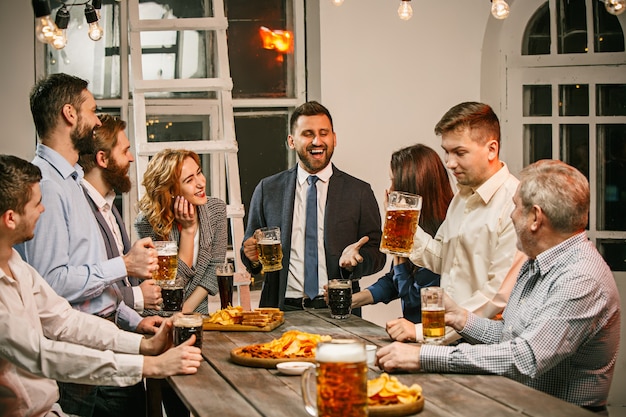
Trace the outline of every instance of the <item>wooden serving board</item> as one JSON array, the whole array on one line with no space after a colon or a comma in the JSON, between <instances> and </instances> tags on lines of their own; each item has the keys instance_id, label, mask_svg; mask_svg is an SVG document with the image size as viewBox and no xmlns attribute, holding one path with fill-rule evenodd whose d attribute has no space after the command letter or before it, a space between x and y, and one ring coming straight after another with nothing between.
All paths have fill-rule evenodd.
<instances>
[{"instance_id":1,"label":"wooden serving board","mask_svg":"<svg viewBox=\"0 0 626 417\"><path fill-rule=\"evenodd\" d=\"M223 325L215 323L209 323L206 319L203 323L203 330L212 331L235 331L258 332L269 332L275 329L284 323L284 319L277 321L271 322L266 326L262 327L246 325L237 324L227 325Z\"/></svg>"},{"instance_id":2,"label":"wooden serving board","mask_svg":"<svg viewBox=\"0 0 626 417\"><path fill-rule=\"evenodd\" d=\"M368 415L371 417L399 417L413 415L417 413L421 412L424 406L424 397L420 396L417 401L405 404L398 404L383 406L372 406L368 407Z\"/></svg>"},{"instance_id":3,"label":"wooden serving board","mask_svg":"<svg viewBox=\"0 0 626 417\"><path fill-rule=\"evenodd\" d=\"M299 357L291 358L257 358L241 355L241 350L247 346L231 349L230 356L231 361L237 364L250 367L263 368L275 368L278 363L287 362L293 362L297 361L302 362L315 362L314 358Z\"/></svg>"}]
</instances>

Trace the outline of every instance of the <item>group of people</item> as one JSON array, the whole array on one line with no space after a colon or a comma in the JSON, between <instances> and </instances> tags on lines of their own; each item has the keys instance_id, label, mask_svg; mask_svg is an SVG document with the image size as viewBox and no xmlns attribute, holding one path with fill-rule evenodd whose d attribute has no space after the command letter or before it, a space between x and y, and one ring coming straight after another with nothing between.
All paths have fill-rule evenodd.
<instances>
[{"instance_id":1,"label":"group of people","mask_svg":"<svg viewBox=\"0 0 626 417\"><path fill-rule=\"evenodd\" d=\"M380 252L381 222L379 207L370 185L338 169L331 161L337 140L330 111L314 100L294 109L286 144L297 153L297 165L260 181L252 196L240 258L251 273L261 272L255 231L264 227L281 227L282 270L265 273L259 306L291 310L327 308L324 292L330 278L352 279L354 314L365 305L401 299L403 317L386 324L387 333L395 342L378 350L377 363L383 370L489 373L504 375L593 411L604 412L618 349L621 302L610 270L585 233L589 208L589 185L583 174L560 161L540 161L522 169L520 182L500 159L500 124L490 106L470 101L450 108L435 127L445 154L444 163L433 149L418 143L391 154L389 191L403 191L425 197L410 257L394 256L390 271L362 291L358 279L382 271L387 256ZM3 415L145 415L145 391L142 379L194 373L203 359L191 340L171 348L171 321L158 314L162 291L151 278L157 264L154 240L175 240L178 244L178 275L185 285L183 311L208 313L207 295L217 294L216 265L225 261L227 242L226 204L208 195L200 157L192 151L167 149L151 158L141 184L145 187L134 226L140 239L131 244L114 196L130 191L129 167L133 157L123 121L116 117L96 114L96 103L84 80L65 74L54 74L38 82L31 92L31 110L40 141L32 164L8 155L0 155L0 286L0 310L11 318L2 322L0 364L0 409ZM439 285L445 289L447 335L444 346L419 345L422 336L420 288ZM163 403L169 416L186 412L174 393L163 384ZM454 194L446 168L456 179Z\"/></svg>"}]
</instances>

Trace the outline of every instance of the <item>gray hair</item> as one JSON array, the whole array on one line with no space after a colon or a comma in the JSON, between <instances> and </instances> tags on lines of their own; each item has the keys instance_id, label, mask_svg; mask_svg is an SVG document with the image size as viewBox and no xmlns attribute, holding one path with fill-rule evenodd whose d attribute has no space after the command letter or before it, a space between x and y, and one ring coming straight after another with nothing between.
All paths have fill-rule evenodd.
<instances>
[{"instance_id":1,"label":"gray hair","mask_svg":"<svg viewBox=\"0 0 626 417\"><path fill-rule=\"evenodd\" d=\"M584 230L587 226L590 203L590 195L588 179L575 168L561 161L555 160L540 160L524 168L520 173L520 179L519 194L524 212L528 213L534 204L541 208L555 230L565 233L571 233Z\"/></svg>"}]
</instances>

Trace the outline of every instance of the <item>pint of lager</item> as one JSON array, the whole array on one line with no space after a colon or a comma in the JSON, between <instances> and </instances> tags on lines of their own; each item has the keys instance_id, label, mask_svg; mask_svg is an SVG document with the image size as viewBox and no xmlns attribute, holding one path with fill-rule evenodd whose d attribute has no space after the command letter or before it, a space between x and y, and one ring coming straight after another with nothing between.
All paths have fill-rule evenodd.
<instances>
[{"instance_id":1,"label":"pint of lager","mask_svg":"<svg viewBox=\"0 0 626 417\"><path fill-rule=\"evenodd\" d=\"M157 251L158 259L158 269L153 273L153 277L158 285L173 285L176 277L177 269L177 253L178 251L177 242L173 241L155 241L154 244Z\"/></svg>"},{"instance_id":2,"label":"pint of lager","mask_svg":"<svg viewBox=\"0 0 626 417\"><path fill-rule=\"evenodd\" d=\"M420 289L423 333L425 343L436 344L442 341L445 336L445 311L443 297L443 288L439 287L426 287Z\"/></svg>"},{"instance_id":3,"label":"pint of lager","mask_svg":"<svg viewBox=\"0 0 626 417\"><path fill-rule=\"evenodd\" d=\"M358 341L349 339L335 339L331 341L318 343L316 353L317 367L307 369L303 375L301 383L302 393L306 411L312 416L345 417L367 417L367 358L364 344ZM316 388L317 405L311 401L310 388L313 375L316 375L317 389Z\"/></svg>"},{"instance_id":4,"label":"pint of lager","mask_svg":"<svg viewBox=\"0 0 626 417\"><path fill-rule=\"evenodd\" d=\"M255 236L257 240L257 248L259 260L263 267L263 272L277 271L282 269L282 260L283 256L282 251L280 231L280 227L269 227L265 228L262 228L256 231Z\"/></svg>"},{"instance_id":5,"label":"pint of lager","mask_svg":"<svg viewBox=\"0 0 626 417\"><path fill-rule=\"evenodd\" d=\"M202 348L202 342L203 320L201 313L184 313L176 313L173 318L173 324L174 328L173 333L174 344L176 347L188 339L194 334L196 335L195 347Z\"/></svg>"},{"instance_id":6,"label":"pint of lager","mask_svg":"<svg viewBox=\"0 0 626 417\"><path fill-rule=\"evenodd\" d=\"M381 252L404 257L408 257L411 251L413 243L413 237L417 229L422 203L422 196L396 191L391 191L388 197L388 203L382 237L380 247Z\"/></svg>"}]
</instances>

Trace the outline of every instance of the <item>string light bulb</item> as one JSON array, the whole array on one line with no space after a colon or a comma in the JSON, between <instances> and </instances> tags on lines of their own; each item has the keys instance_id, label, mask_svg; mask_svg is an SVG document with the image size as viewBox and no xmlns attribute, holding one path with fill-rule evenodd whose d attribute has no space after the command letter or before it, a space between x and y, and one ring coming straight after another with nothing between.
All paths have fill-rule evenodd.
<instances>
[{"instance_id":1,"label":"string light bulb","mask_svg":"<svg viewBox=\"0 0 626 417\"><path fill-rule=\"evenodd\" d=\"M63 5L57 12L55 19L55 23L57 28L55 32L54 37L51 43L54 48L58 50L64 48L67 43L67 39L66 30L69 24L70 18L70 14L64 3Z\"/></svg>"},{"instance_id":2,"label":"string light bulb","mask_svg":"<svg viewBox=\"0 0 626 417\"><path fill-rule=\"evenodd\" d=\"M491 11L492 15L497 19L501 20L505 19L509 16L510 10L509 6L505 0L492 0Z\"/></svg>"},{"instance_id":3,"label":"string light bulb","mask_svg":"<svg viewBox=\"0 0 626 417\"><path fill-rule=\"evenodd\" d=\"M623 13L626 9L626 0L604 0L605 7L608 13L617 16Z\"/></svg>"},{"instance_id":4,"label":"string light bulb","mask_svg":"<svg viewBox=\"0 0 626 417\"><path fill-rule=\"evenodd\" d=\"M331 0L332 4L335 6L341 6L343 4L344 0Z\"/></svg>"},{"instance_id":5,"label":"string light bulb","mask_svg":"<svg viewBox=\"0 0 626 417\"><path fill-rule=\"evenodd\" d=\"M84 12L87 23L89 24L88 33L89 38L94 41L97 41L101 39L103 35L103 30L100 26L98 22L98 17L96 11L92 5L86 4L85 8L85 12Z\"/></svg>"},{"instance_id":6,"label":"string light bulb","mask_svg":"<svg viewBox=\"0 0 626 417\"><path fill-rule=\"evenodd\" d=\"M51 18L51 9L48 0L32 0L32 5L35 16L35 34L37 39L41 42L46 43L50 43L53 41L55 33L57 29L55 24Z\"/></svg>"},{"instance_id":7,"label":"string light bulb","mask_svg":"<svg viewBox=\"0 0 626 417\"><path fill-rule=\"evenodd\" d=\"M412 0L401 0L400 7L399 5L398 12L398 16L403 20L408 20L412 17L413 13L413 11L410 2Z\"/></svg>"}]
</instances>

